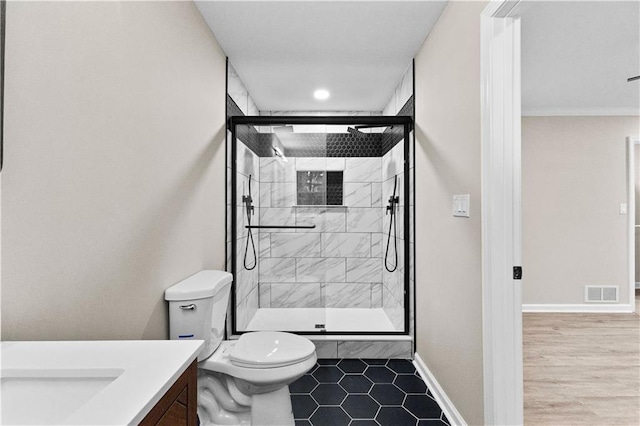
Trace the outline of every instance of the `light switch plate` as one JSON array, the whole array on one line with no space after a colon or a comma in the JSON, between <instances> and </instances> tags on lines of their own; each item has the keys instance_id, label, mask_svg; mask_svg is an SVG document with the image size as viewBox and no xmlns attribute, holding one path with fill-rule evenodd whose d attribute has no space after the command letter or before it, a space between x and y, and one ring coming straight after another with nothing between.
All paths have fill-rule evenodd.
<instances>
[{"instance_id":1,"label":"light switch plate","mask_svg":"<svg viewBox=\"0 0 640 426\"><path fill-rule=\"evenodd\" d=\"M622 215L626 215L628 212L627 204L625 203L621 203L619 207L619 214Z\"/></svg>"},{"instance_id":2,"label":"light switch plate","mask_svg":"<svg viewBox=\"0 0 640 426\"><path fill-rule=\"evenodd\" d=\"M470 207L470 194L464 194L460 195L453 195L453 216L458 217L469 217Z\"/></svg>"}]
</instances>

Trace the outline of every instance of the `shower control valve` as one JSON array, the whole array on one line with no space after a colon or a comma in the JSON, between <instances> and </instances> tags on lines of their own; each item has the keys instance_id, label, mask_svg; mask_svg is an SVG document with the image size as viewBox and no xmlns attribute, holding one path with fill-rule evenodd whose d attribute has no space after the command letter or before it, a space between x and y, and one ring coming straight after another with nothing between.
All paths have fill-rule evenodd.
<instances>
[{"instance_id":1,"label":"shower control valve","mask_svg":"<svg viewBox=\"0 0 640 426\"><path fill-rule=\"evenodd\" d=\"M397 204L399 204L399 196L391 196L389 199L389 204L386 208L386 214L389 214L390 211L392 215L393 213L394 215L394 206Z\"/></svg>"},{"instance_id":2,"label":"shower control valve","mask_svg":"<svg viewBox=\"0 0 640 426\"><path fill-rule=\"evenodd\" d=\"M252 212L252 214L254 210L254 206L252 204L252 198L249 194L249 196L244 196L243 194L242 198L242 202L246 205L247 212Z\"/></svg>"}]
</instances>

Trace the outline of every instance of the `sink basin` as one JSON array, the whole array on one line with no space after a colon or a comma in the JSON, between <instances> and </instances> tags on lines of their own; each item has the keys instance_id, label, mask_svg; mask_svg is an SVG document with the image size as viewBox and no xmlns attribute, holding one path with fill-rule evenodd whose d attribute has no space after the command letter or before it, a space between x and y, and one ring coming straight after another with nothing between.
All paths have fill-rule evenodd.
<instances>
[{"instance_id":1,"label":"sink basin","mask_svg":"<svg viewBox=\"0 0 640 426\"><path fill-rule=\"evenodd\" d=\"M125 371L121 369L48 369L13 369L2 371L1 385L2 423L19 425L52 424L62 424L67 418L115 380Z\"/></svg>"},{"instance_id":2,"label":"sink basin","mask_svg":"<svg viewBox=\"0 0 640 426\"><path fill-rule=\"evenodd\" d=\"M197 357L203 346L203 341L154 341L94 341L20 342L6 341L0 342L0 351L2 362L0 366L1 408L0 420L2 424L25 425L29 424L50 425L54 424L75 425L118 425L139 424L178 378Z\"/></svg>"}]
</instances>

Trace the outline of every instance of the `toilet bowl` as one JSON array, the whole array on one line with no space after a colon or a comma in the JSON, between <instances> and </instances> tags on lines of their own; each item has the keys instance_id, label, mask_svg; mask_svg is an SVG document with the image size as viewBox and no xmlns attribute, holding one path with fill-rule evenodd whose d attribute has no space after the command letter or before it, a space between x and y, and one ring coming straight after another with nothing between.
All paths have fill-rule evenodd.
<instances>
[{"instance_id":1,"label":"toilet bowl","mask_svg":"<svg viewBox=\"0 0 640 426\"><path fill-rule=\"evenodd\" d=\"M201 339L205 341L204 348L198 358L198 416L202 425L294 425L288 385L302 376L314 366L317 359L313 343L304 337L284 332L268 331L245 333L238 339L224 341L224 323L232 279L232 275L226 272L209 270L200 272L165 290L165 298L169 303L170 327L170 338L179 340L188 339Z\"/></svg>"}]
</instances>

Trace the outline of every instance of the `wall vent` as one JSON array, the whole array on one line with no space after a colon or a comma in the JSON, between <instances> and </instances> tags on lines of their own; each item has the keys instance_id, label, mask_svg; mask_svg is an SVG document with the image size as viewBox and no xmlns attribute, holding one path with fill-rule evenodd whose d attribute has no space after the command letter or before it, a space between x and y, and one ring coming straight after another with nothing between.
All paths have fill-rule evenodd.
<instances>
[{"instance_id":1,"label":"wall vent","mask_svg":"<svg viewBox=\"0 0 640 426\"><path fill-rule=\"evenodd\" d=\"M585 302L590 303L617 303L618 301L619 286L585 286Z\"/></svg>"}]
</instances>

